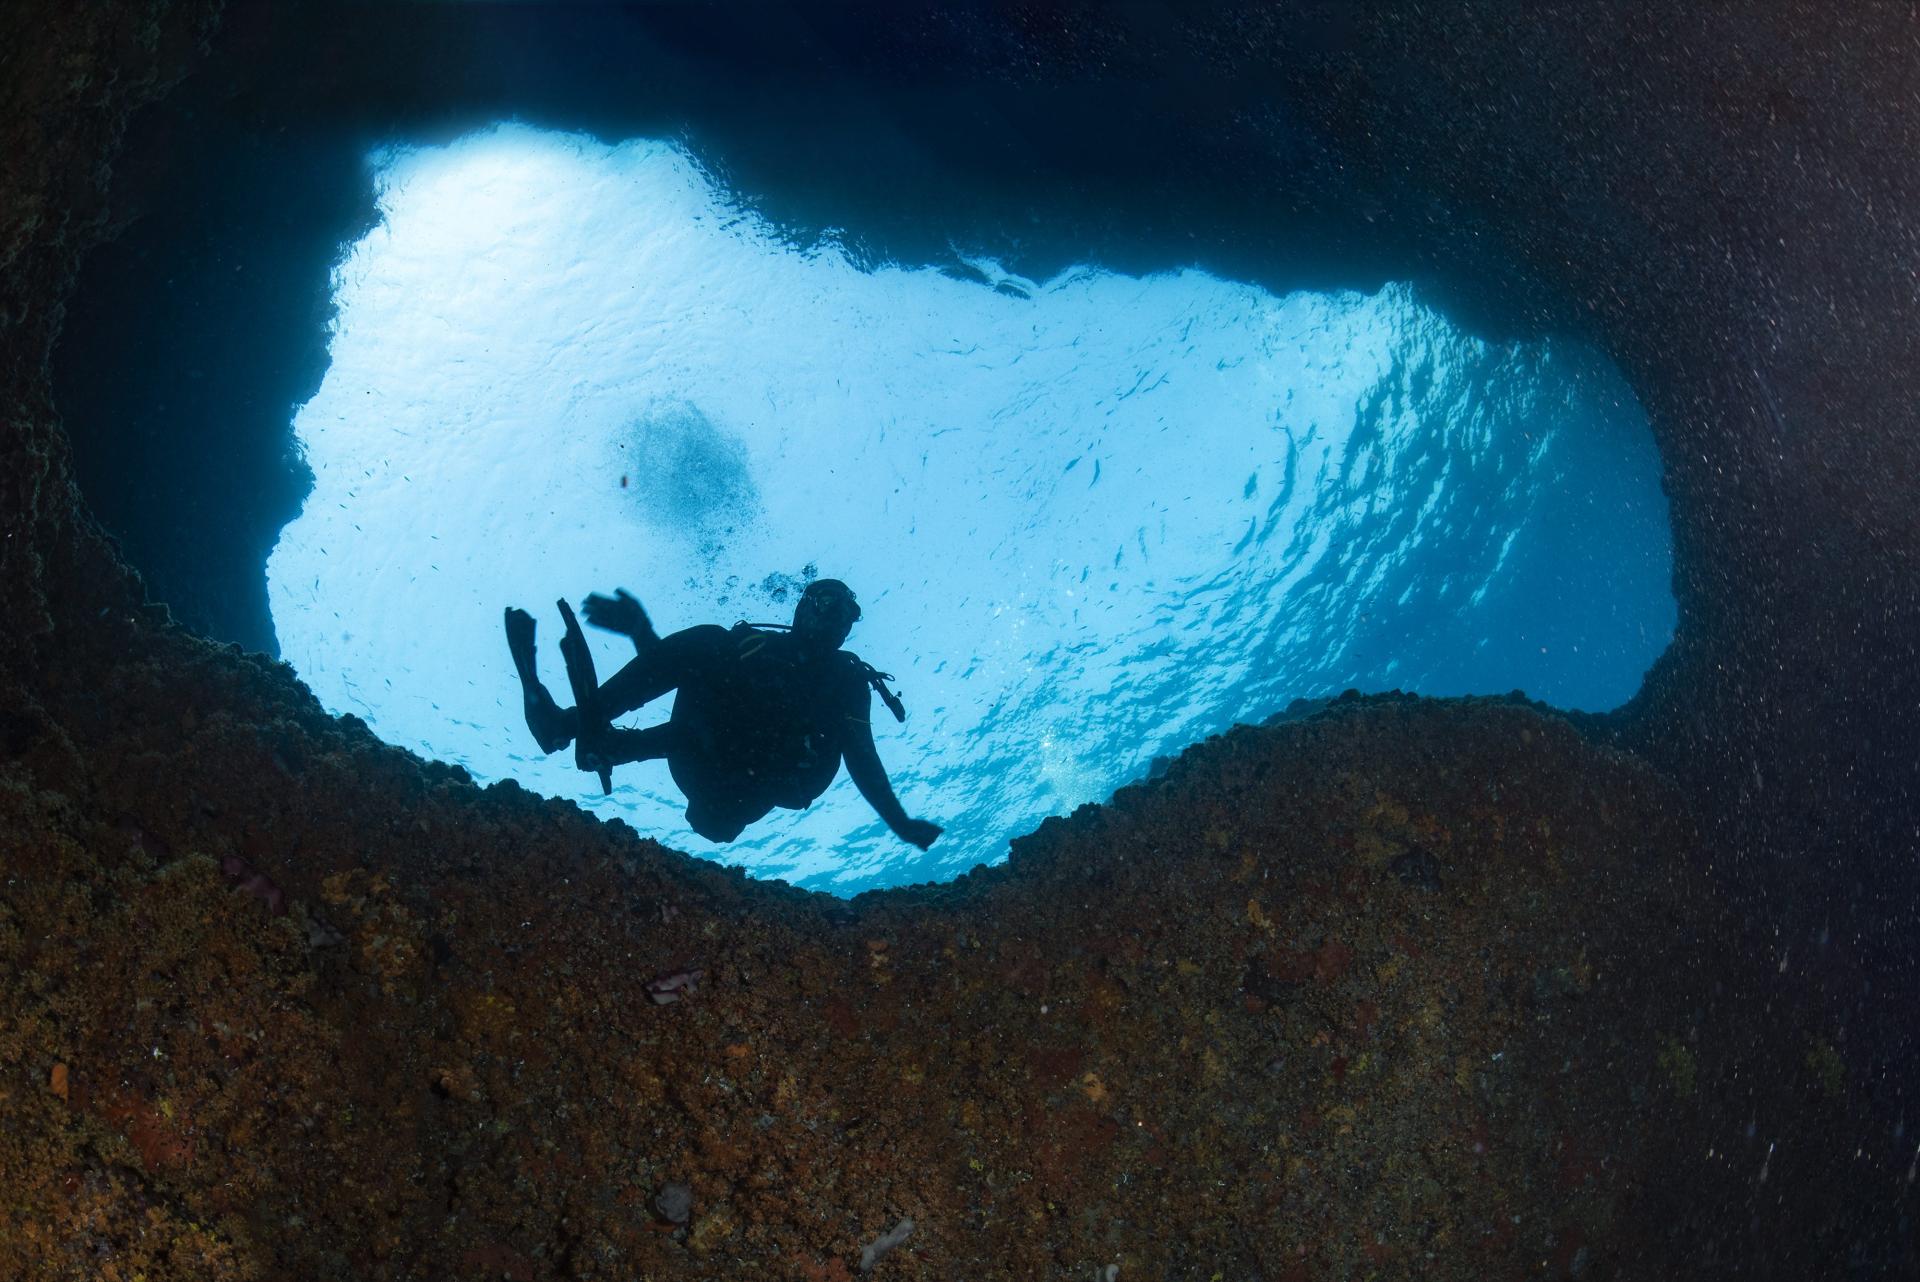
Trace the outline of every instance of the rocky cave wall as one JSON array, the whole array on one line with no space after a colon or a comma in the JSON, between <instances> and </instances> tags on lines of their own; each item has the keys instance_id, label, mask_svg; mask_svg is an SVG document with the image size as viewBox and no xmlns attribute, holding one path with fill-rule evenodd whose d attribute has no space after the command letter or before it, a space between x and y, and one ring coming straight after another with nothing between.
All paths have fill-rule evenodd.
<instances>
[{"instance_id":1,"label":"rocky cave wall","mask_svg":"<svg viewBox=\"0 0 1920 1282\"><path fill-rule=\"evenodd\" d=\"M283 667L196 641L150 608L79 502L46 373L64 291L100 226L114 145L132 110L192 68L214 6L16 5L0 17L7 166L0 236L4 380L0 825L0 1114L0 1267L29 1276L847 1276L868 1244L906 1217L915 1231L879 1268L897 1276L1383 1276L1899 1275L1914 1268L1908 1154L1892 1136L1907 1082L1914 685L1914 277L1915 33L1907 11L1705 16L1624 7L1517 18L1508 5L1366 16L1308 5L1213 11L1195 20L1046 7L935 14L896 31L887 64L1061 80L1172 70L1222 82L1234 162L1257 165L1261 102L1286 103L1391 217L1434 225L1411 243L1442 266L1488 237L1543 282L1556 315L1583 315L1635 384L1659 434L1674 508L1682 634L1634 707L1583 729L1520 703L1373 699L1196 747L1166 780L1042 829L1004 870L842 906L739 879L508 787L483 791L324 715Z\"/></svg>"}]
</instances>

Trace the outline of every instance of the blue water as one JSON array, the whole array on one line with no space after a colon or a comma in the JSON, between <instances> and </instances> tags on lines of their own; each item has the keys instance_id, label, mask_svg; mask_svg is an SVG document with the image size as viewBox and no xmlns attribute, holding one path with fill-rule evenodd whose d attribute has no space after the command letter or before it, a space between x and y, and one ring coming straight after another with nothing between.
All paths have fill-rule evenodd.
<instances>
[{"instance_id":1,"label":"blue water","mask_svg":"<svg viewBox=\"0 0 1920 1282\"><path fill-rule=\"evenodd\" d=\"M1460 332L1408 290L1283 296L1195 271L1136 279L1087 266L1035 282L957 252L943 265L863 268L834 246L796 246L750 213L675 144L640 140L616 146L514 126L374 157L383 218L338 271L331 372L294 424L317 485L269 560L269 595L282 650L329 709L358 714L389 742L577 802L671 844L837 894L950 876L1003 856L1007 839L1143 774L1153 758L1304 697L1348 688L1526 693L1562 706L1603 710L1627 699L1671 636L1670 535L1653 439L1619 376L1591 352L1565 344L1489 344ZM848 646L898 677L911 714L903 727L875 707L879 747L908 810L948 829L925 855L889 835L844 778L806 813L776 812L726 848L691 835L663 762L622 767L610 798L564 754L542 760L527 735L498 619L509 602L541 615L544 672L564 701L551 601L627 586L665 631L701 622L784 619L808 567L851 582L867 611ZM603 675L631 654L621 638L599 637Z\"/></svg>"}]
</instances>

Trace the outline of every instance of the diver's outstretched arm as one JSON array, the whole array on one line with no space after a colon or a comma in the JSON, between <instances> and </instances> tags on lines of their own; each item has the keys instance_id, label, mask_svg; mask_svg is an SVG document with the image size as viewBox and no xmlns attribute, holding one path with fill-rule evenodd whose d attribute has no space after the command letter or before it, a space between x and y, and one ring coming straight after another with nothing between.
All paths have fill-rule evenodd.
<instances>
[{"instance_id":1,"label":"diver's outstretched arm","mask_svg":"<svg viewBox=\"0 0 1920 1282\"><path fill-rule=\"evenodd\" d=\"M847 738L843 750L849 777L892 832L923 850L927 849L942 832L940 827L928 821L909 817L898 800L873 742L869 722L863 717L849 718Z\"/></svg>"}]
</instances>

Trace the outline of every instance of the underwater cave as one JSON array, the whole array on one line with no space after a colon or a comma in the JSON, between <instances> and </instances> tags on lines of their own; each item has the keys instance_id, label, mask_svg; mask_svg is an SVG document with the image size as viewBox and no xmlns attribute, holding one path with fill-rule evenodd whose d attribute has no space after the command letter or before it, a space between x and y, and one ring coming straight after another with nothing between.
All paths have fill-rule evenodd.
<instances>
[{"instance_id":1,"label":"underwater cave","mask_svg":"<svg viewBox=\"0 0 1920 1282\"><path fill-rule=\"evenodd\" d=\"M1183 264L1143 276L1077 261L1030 280L985 254L977 228L948 227L949 252L932 264L874 261L847 229L810 237L773 223L684 145L499 125L434 143L380 145L354 176L375 213L328 267L327 294L285 308L309 330L249 343L228 275L313 284L312 263L251 228L238 233L254 252L200 260L201 226L141 246L166 303L136 298L105 266L76 300L59 379L90 493L158 594L218 639L270 640L331 712L357 715L387 742L466 768L482 784L509 778L764 875L839 893L943 879L1004 858L1008 839L1137 779L1205 737L1351 688L1451 695L1517 692L1558 707L1601 713L1628 701L1673 634L1670 538L1653 437L1631 391L1605 358L1576 338L1482 338L1406 284L1277 292ZM851 647L896 677L914 712L880 739L898 791L948 832L925 854L896 840L847 785L718 847L687 832L664 762L622 768L609 795L564 752L543 760L523 727L499 611L550 600L628 587L664 628L787 618L800 585L824 572L871 595ZM324 349L318 386L287 417L249 416L268 439L233 445L226 369ZM233 491L297 502L260 565L231 548ZM221 455L170 459L178 486L152 486L148 454L116 424L154 433L152 405ZM308 196L312 179L208 160L267 192L266 206ZM264 572L265 619L240 613L221 578ZM240 383L295 381L299 369L243 374ZM627 656L603 644L604 671Z\"/></svg>"},{"instance_id":2,"label":"underwater cave","mask_svg":"<svg viewBox=\"0 0 1920 1282\"><path fill-rule=\"evenodd\" d=\"M709 1278L1910 1278L1920 1274L1914 936L1920 928L1920 429L1920 176L1911 12L1888 8L1326 4L336 5L23 0L0 19L0 743L0 1275L50 1279ZM502 605L536 611L545 678L559 689L554 600L629 588L661 626L780 620L816 576L851 580L866 610L848 646L892 674L908 717L873 724L903 802L947 829L925 854L887 836L847 783L721 847L691 837L657 762L616 768L613 791L532 745L500 629Z\"/></svg>"}]
</instances>

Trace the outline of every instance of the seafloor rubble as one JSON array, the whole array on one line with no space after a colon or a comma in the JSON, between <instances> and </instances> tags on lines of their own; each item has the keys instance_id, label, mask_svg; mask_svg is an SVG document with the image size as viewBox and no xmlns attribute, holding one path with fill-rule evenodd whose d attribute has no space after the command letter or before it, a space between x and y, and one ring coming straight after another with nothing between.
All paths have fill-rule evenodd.
<instances>
[{"instance_id":1,"label":"seafloor rubble","mask_svg":"<svg viewBox=\"0 0 1920 1282\"><path fill-rule=\"evenodd\" d=\"M46 694L63 718L18 728L0 783L6 883L0 898L0 1076L5 1092L0 1274L107 1278L851 1276L867 1243L912 1220L877 1276L1270 1278L1636 1276L1674 1249L1666 1218L1711 1202L1694 1183L1750 1184L1802 1101L1835 1114L1846 1089L1829 1030L1787 1016L1750 1052L1736 928L1714 911L1712 870L1671 791L1632 758L1589 746L1564 722L1519 704L1352 698L1306 720L1237 732L1192 749L1164 776L1017 842L1011 864L944 887L867 896L850 904L753 883L506 784L479 791L455 769L422 765L304 699L288 671L113 614Z\"/></svg>"},{"instance_id":2,"label":"seafloor rubble","mask_svg":"<svg viewBox=\"0 0 1920 1282\"><path fill-rule=\"evenodd\" d=\"M77 498L45 371L65 288L98 226L112 146L130 110L188 68L212 4L0 6L0 611L0 1278L680 1277L1181 1278L1912 1276L1912 1189L1898 997L1899 850L1869 865L1848 834L1901 831L1873 790L1898 775L1898 635L1912 611L1903 492L1881 485L1851 526L1790 519L1856 511L1850 479L1899 476L1913 364L1893 361L1913 299L1842 254L1898 241L1900 201L1842 201L1846 235L1789 238L1769 219L1826 227L1830 211L1802 159L1836 153L1832 121L1899 130L1799 62L1896 46L1805 23L1714 55L1748 76L1712 86L1690 69L1726 29L1617 42L1655 76L1612 75L1605 50L1549 31L1540 48L1594 59L1592 83L1539 75L1525 97L1477 89L1540 62L1494 6L1469 6L1466 48L1426 57L1425 28L1389 21L1292 53L1334 66L1333 127L1360 156L1458 112L1460 151L1434 152L1448 200L1517 220L1559 170L1589 179L1555 216L1644 235L1543 240L1534 257L1586 271L1568 243L1628 245L1585 299L1640 336L1639 377L1673 471L1683 636L1627 734L1713 786L1680 795L1647 766L1522 703L1371 698L1195 747L1163 777L1025 838L1010 865L945 887L838 902L747 881L511 787L484 790L324 715L286 670L173 630L98 535ZM1551 94L1557 110L1618 109L1591 137L1526 124ZM1649 158L1660 181L1604 181L1611 155ZM1776 448L1849 460L1821 473L1769 463ZM1718 337L1786 315L1794 324L1754 346ZM1791 201L1744 179L1777 156ZM1682 267L1723 263L1733 285L1703 289ZM1797 127L1805 150L1731 144ZM1626 128L1658 133L1658 148L1607 145ZM1794 560L1801 528L1826 531L1813 559ZM1866 299L1884 324L1833 321ZM1804 894L1767 899L1782 866ZM1350 75L1349 58L1373 58L1394 74Z\"/></svg>"}]
</instances>

